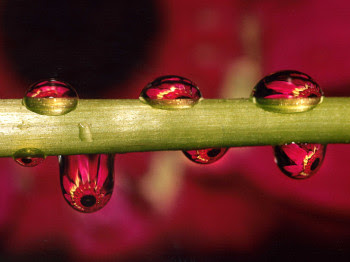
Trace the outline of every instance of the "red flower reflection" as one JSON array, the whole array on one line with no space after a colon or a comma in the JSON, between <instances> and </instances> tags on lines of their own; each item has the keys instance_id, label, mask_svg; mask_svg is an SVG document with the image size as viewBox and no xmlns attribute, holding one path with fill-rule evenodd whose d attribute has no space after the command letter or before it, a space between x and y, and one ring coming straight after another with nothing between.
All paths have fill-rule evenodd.
<instances>
[{"instance_id":1,"label":"red flower reflection","mask_svg":"<svg viewBox=\"0 0 350 262\"><path fill-rule=\"evenodd\" d=\"M191 99L194 101L198 101L202 96L199 90L195 84L191 81L183 77L170 75L166 76L159 77L147 85L143 90L140 96L145 99L154 100L159 100L180 99Z\"/></svg>"},{"instance_id":2,"label":"red flower reflection","mask_svg":"<svg viewBox=\"0 0 350 262\"><path fill-rule=\"evenodd\" d=\"M34 167L40 164L44 161L44 158L42 157L22 157L20 158L15 158L16 163L17 163L22 166L27 167Z\"/></svg>"},{"instance_id":3,"label":"red flower reflection","mask_svg":"<svg viewBox=\"0 0 350 262\"><path fill-rule=\"evenodd\" d=\"M94 212L104 207L110 199L113 189L114 184L113 155L97 154L95 155L79 155L59 156L60 172L60 176L63 195L68 203L76 210L82 212Z\"/></svg>"},{"instance_id":4,"label":"red flower reflection","mask_svg":"<svg viewBox=\"0 0 350 262\"><path fill-rule=\"evenodd\" d=\"M25 96L27 97L36 98L76 98L77 94L75 90L67 83L53 79L48 79L50 80L41 81L37 82L30 86L30 87Z\"/></svg>"},{"instance_id":5,"label":"red flower reflection","mask_svg":"<svg viewBox=\"0 0 350 262\"><path fill-rule=\"evenodd\" d=\"M292 143L286 145L274 147L276 160L278 166L282 172L291 177L297 179L302 179L307 178L316 173L319 169L323 161L326 149L326 145L316 144L309 144L305 143L301 144Z\"/></svg>"},{"instance_id":6,"label":"red flower reflection","mask_svg":"<svg viewBox=\"0 0 350 262\"><path fill-rule=\"evenodd\" d=\"M184 151L183 152L187 158L196 163L205 164L210 164L215 162L225 155L226 151L227 153L228 148L209 148L207 149L192 150Z\"/></svg>"},{"instance_id":7,"label":"red flower reflection","mask_svg":"<svg viewBox=\"0 0 350 262\"><path fill-rule=\"evenodd\" d=\"M269 95L264 98L268 98L274 99L287 98L292 98L309 97L313 97L311 96L317 97L321 96L320 90L314 84L302 83L296 81L288 82L280 81L276 81L270 83L266 85L268 89L269 88L278 93L278 94Z\"/></svg>"},{"instance_id":8,"label":"red flower reflection","mask_svg":"<svg viewBox=\"0 0 350 262\"><path fill-rule=\"evenodd\" d=\"M283 71L279 71L273 74L269 75L265 77L258 83L254 89L253 94L256 98L279 99L304 98L317 98L323 95L321 90L319 86L311 77L306 74L297 71L289 70L285 70Z\"/></svg>"}]
</instances>

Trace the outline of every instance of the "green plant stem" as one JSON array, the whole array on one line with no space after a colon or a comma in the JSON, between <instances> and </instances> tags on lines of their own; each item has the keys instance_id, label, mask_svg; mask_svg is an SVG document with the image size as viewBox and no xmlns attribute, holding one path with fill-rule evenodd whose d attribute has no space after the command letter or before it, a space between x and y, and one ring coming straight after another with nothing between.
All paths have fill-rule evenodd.
<instances>
[{"instance_id":1,"label":"green plant stem","mask_svg":"<svg viewBox=\"0 0 350 262\"><path fill-rule=\"evenodd\" d=\"M19 99L0 100L0 157L12 156L17 150L25 148L36 148L41 150L47 155L95 153L120 153L142 151L193 149L215 147L226 147L276 145L292 142L329 143L350 143L350 98L325 98L323 102L314 109L308 112L291 114L285 114L269 112L258 107L249 99L209 99L203 100L192 108L175 110L156 109L137 100L80 100L78 106L74 111L62 116L47 116L34 113L25 108Z\"/></svg>"}]
</instances>

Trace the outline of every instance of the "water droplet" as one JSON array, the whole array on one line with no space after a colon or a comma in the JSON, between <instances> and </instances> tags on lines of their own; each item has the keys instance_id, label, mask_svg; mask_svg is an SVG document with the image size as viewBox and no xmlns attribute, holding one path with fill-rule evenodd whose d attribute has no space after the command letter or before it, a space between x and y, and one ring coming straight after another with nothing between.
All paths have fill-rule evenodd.
<instances>
[{"instance_id":1,"label":"water droplet","mask_svg":"<svg viewBox=\"0 0 350 262\"><path fill-rule=\"evenodd\" d=\"M253 102L264 109L270 111L284 113L289 113L304 112L310 110L323 101L323 92L317 83L309 76L303 73L296 71L287 70L285 71L280 71L265 77L261 80L258 83L255 87L252 94Z\"/></svg>"},{"instance_id":2,"label":"water droplet","mask_svg":"<svg viewBox=\"0 0 350 262\"><path fill-rule=\"evenodd\" d=\"M104 207L108 202L113 191L114 183L114 155L110 154L91 154L89 155L71 155L59 156L60 174L61 187L64 197L70 206L76 210L81 212L88 213L97 211Z\"/></svg>"},{"instance_id":3,"label":"water droplet","mask_svg":"<svg viewBox=\"0 0 350 262\"><path fill-rule=\"evenodd\" d=\"M215 162L221 158L227 152L228 148L209 148L207 149L201 149L195 150L183 151L183 152L187 158L196 163L205 164L210 164Z\"/></svg>"},{"instance_id":4,"label":"water droplet","mask_svg":"<svg viewBox=\"0 0 350 262\"><path fill-rule=\"evenodd\" d=\"M19 164L22 166L27 167L34 167L38 165L44 161L45 157L44 153L41 150L33 148L25 148L23 149L17 150L13 156L14 160Z\"/></svg>"},{"instance_id":5,"label":"water droplet","mask_svg":"<svg viewBox=\"0 0 350 262\"><path fill-rule=\"evenodd\" d=\"M66 114L76 108L78 103L78 96L75 90L67 83L53 79L50 79L37 82L30 86L25 95L23 99L23 103L29 110L42 115L57 116Z\"/></svg>"},{"instance_id":6,"label":"water droplet","mask_svg":"<svg viewBox=\"0 0 350 262\"><path fill-rule=\"evenodd\" d=\"M163 76L156 79L152 82L147 85L142 91L140 95L140 100L144 102L149 104L154 107L164 109L180 109L189 108L195 105L200 100L202 96L198 88L195 83L190 80L179 76L169 75L167 76Z\"/></svg>"},{"instance_id":7,"label":"water droplet","mask_svg":"<svg viewBox=\"0 0 350 262\"><path fill-rule=\"evenodd\" d=\"M183 77L172 75L168 75L157 78L143 89L140 96L140 100L147 103L156 108L169 109L181 109L193 107L202 97L199 89L192 81ZM221 158L226 152L228 148L210 148L206 149L183 151L186 156L191 160L197 163L205 164L209 164L214 162Z\"/></svg>"},{"instance_id":8,"label":"water droplet","mask_svg":"<svg viewBox=\"0 0 350 262\"><path fill-rule=\"evenodd\" d=\"M288 144L274 147L275 157L276 162L279 168L283 173L292 178L299 179L304 179L309 177L316 173L320 168L324 158L326 150L326 145L319 144L301 143L292 143Z\"/></svg>"},{"instance_id":9,"label":"water droplet","mask_svg":"<svg viewBox=\"0 0 350 262\"><path fill-rule=\"evenodd\" d=\"M86 142L92 142L93 140L91 131L90 126L89 124L85 123L80 123L78 124L79 130L79 137L81 141Z\"/></svg>"}]
</instances>

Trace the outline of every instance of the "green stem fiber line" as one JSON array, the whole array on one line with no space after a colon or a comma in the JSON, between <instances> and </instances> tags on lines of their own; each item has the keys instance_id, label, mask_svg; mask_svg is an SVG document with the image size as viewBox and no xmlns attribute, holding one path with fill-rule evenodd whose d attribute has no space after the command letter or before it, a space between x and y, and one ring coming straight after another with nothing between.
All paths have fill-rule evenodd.
<instances>
[{"instance_id":1,"label":"green stem fiber line","mask_svg":"<svg viewBox=\"0 0 350 262\"><path fill-rule=\"evenodd\" d=\"M0 157L12 156L17 150L25 148L34 148L39 149L48 155L94 153L120 153L142 151L192 149L214 147L226 147L272 145L282 144L290 142L335 143L350 143L350 98L325 98L323 102L314 109L308 112L291 114L285 114L269 112L258 107L249 99L209 99L203 100L192 108L186 109L170 110L156 109L137 100L80 100L78 106L74 111L62 116L47 116L34 113L24 107L20 99L0 100Z\"/></svg>"}]
</instances>

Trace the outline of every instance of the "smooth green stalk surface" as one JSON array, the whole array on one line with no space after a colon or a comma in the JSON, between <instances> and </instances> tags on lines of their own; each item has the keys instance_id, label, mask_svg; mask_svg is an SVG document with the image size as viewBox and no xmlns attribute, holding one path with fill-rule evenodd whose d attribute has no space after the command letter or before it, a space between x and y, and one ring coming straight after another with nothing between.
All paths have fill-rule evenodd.
<instances>
[{"instance_id":1,"label":"smooth green stalk surface","mask_svg":"<svg viewBox=\"0 0 350 262\"><path fill-rule=\"evenodd\" d=\"M156 109L137 100L80 100L76 109L68 114L60 116L47 116L34 113L28 110L19 99L0 100L0 157L11 156L17 151L24 148L32 148L39 149L47 155L92 153L119 153L141 151L174 150L216 147L229 147L285 144L291 142L336 143L350 143L350 98L325 98L322 104L309 112L290 114L275 113L266 111L258 107L249 99L204 99L192 108L173 110Z\"/></svg>"}]
</instances>

